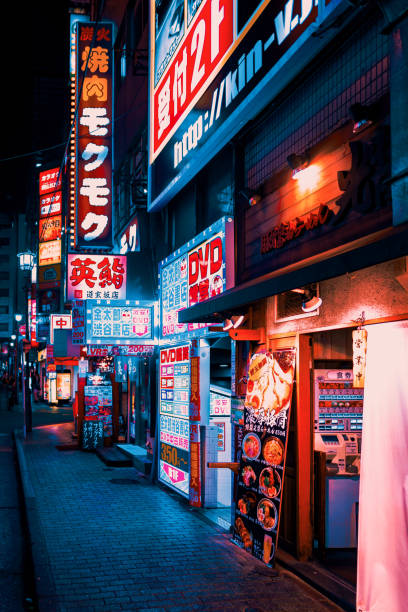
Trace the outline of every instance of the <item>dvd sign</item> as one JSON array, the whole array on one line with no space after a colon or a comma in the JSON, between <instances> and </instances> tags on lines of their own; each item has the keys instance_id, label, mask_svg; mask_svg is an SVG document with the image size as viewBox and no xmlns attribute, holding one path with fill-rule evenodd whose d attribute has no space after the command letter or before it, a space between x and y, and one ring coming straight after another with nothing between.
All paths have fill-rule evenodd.
<instances>
[{"instance_id":1,"label":"dvd sign","mask_svg":"<svg viewBox=\"0 0 408 612\"><path fill-rule=\"evenodd\" d=\"M199 247L189 253L189 305L191 306L215 296L222 292L223 288L223 275L222 271L224 258L223 255L223 245L220 233L206 242L202 243Z\"/></svg>"}]
</instances>

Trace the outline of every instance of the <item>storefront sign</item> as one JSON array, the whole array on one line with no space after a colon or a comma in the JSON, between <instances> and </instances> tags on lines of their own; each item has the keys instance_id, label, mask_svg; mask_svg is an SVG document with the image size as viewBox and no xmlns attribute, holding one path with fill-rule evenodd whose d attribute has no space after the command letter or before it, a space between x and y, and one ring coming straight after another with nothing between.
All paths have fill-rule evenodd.
<instances>
[{"instance_id":1,"label":"storefront sign","mask_svg":"<svg viewBox=\"0 0 408 612\"><path fill-rule=\"evenodd\" d=\"M285 462L295 364L295 351L292 349L279 351L254 354L250 360L244 415L244 437L242 443L242 453L239 470L233 540L237 544L268 565L273 566L277 543L284 476Z\"/></svg>"},{"instance_id":2,"label":"storefront sign","mask_svg":"<svg viewBox=\"0 0 408 612\"><path fill-rule=\"evenodd\" d=\"M47 242L41 242L39 245L39 258L38 265L41 266L52 264L59 264L61 261L61 240L54 240Z\"/></svg>"},{"instance_id":3,"label":"storefront sign","mask_svg":"<svg viewBox=\"0 0 408 612\"><path fill-rule=\"evenodd\" d=\"M86 255L68 254L67 273L67 294L68 299L105 299L114 300L126 298L126 256L102 255Z\"/></svg>"},{"instance_id":4,"label":"storefront sign","mask_svg":"<svg viewBox=\"0 0 408 612\"><path fill-rule=\"evenodd\" d=\"M60 190L61 186L62 174L59 167L54 168L46 170L39 173L39 192L40 196L47 193L54 192Z\"/></svg>"},{"instance_id":5,"label":"storefront sign","mask_svg":"<svg viewBox=\"0 0 408 612\"><path fill-rule=\"evenodd\" d=\"M77 23L77 59L76 86L78 121L77 126L76 153L77 199L76 240L79 247L91 248L110 247L112 243L112 197L113 117L112 98L113 70L112 23Z\"/></svg>"},{"instance_id":6,"label":"storefront sign","mask_svg":"<svg viewBox=\"0 0 408 612\"><path fill-rule=\"evenodd\" d=\"M200 369L199 340L193 339L191 343L190 369L190 375L191 379L190 386L190 404L189 408L190 426L190 479L189 500L190 506L201 507L201 478L200 455L200 440L199 425L201 417L200 408Z\"/></svg>"},{"instance_id":7,"label":"storefront sign","mask_svg":"<svg viewBox=\"0 0 408 612\"><path fill-rule=\"evenodd\" d=\"M137 356L142 357L150 355L153 355L155 349L155 345L149 344L136 344L102 345L88 344L87 349L87 353L88 357L120 356L118 355L128 356Z\"/></svg>"},{"instance_id":8,"label":"storefront sign","mask_svg":"<svg viewBox=\"0 0 408 612\"><path fill-rule=\"evenodd\" d=\"M210 416L231 416L231 398L220 394L210 390Z\"/></svg>"},{"instance_id":9,"label":"storefront sign","mask_svg":"<svg viewBox=\"0 0 408 612\"><path fill-rule=\"evenodd\" d=\"M51 344L47 344L46 347L46 353L47 367L48 365L49 364L53 364L54 362L54 356L53 345Z\"/></svg>"},{"instance_id":10,"label":"storefront sign","mask_svg":"<svg viewBox=\"0 0 408 612\"><path fill-rule=\"evenodd\" d=\"M29 305L30 319L30 341L32 346L37 346L37 304L35 294L35 285L32 290L32 297L29 301L30 307Z\"/></svg>"},{"instance_id":11,"label":"storefront sign","mask_svg":"<svg viewBox=\"0 0 408 612\"><path fill-rule=\"evenodd\" d=\"M139 220L137 215L131 221L125 231L122 235L120 239L120 253L125 254L128 252L139 252L140 250Z\"/></svg>"},{"instance_id":12,"label":"storefront sign","mask_svg":"<svg viewBox=\"0 0 408 612\"><path fill-rule=\"evenodd\" d=\"M72 329L72 315L63 313L64 314L51 314L50 319L50 340L51 344L54 344L54 330L65 330Z\"/></svg>"},{"instance_id":13,"label":"storefront sign","mask_svg":"<svg viewBox=\"0 0 408 612\"><path fill-rule=\"evenodd\" d=\"M41 286L52 282L60 281L61 277L61 264L52 264L54 265L42 266L39 269L38 281Z\"/></svg>"},{"instance_id":14,"label":"storefront sign","mask_svg":"<svg viewBox=\"0 0 408 612\"><path fill-rule=\"evenodd\" d=\"M45 195L40 197L40 218L49 217L56 215L61 215L62 209L62 191L57 191Z\"/></svg>"},{"instance_id":15,"label":"storefront sign","mask_svg":"<svg viewBox=\"0 0 408 612\"><path fill-rule=\"evenodd\" d=\"M215 296L232 287L234 282L233 233L233 219L224 217L169 256L159 264L160 284L161 324L161 338L172 339L184 336L205 333L206 324L178 324L178 311Z\"/></svg>"},{"instance_id":16,"label":"storefront sign","mask_svg":"<svg viewBox=\"0 0 408 612\"><path fill-rule=\"evenodd\" d=\"M87 300L86 311L86 332L87 342L92 343L115 343L119 341L130 343L133 341L149 340L153 340L153 305L149 302L130 300L115 301L112 304L105 300Z\"/></svg>"},{"instance_id":17,"label":"storefront sign","mask_svg":"<svg viewBox=\"0 0 408 612\"><path fill-rule=\"evenodd\" d=\"M189 498L189 486L190 482L189 467L189 445L182 441L188 440L190 435L189 423L190 385L190 344L168 348L160 350L160 460L159 477L161 481L176 489L185 496ZM180 438L177 444L171 443L167 434L171 434L173 429ZM165 426L163 440L161 426Z\"/></svg>"},{"instance_id":18,"label":"storefront sign","mask_svg":"<svg viewBox=\"0 0 408 612\"><path fill-rule=\"evenodd\" d=\"M318 14L322 22L340 2L335 0L315 2L311 0L290 0L249 2L245 0L204 0L200 2L188 2L189 9L186 16L183 3L170 3L152 8L150 21L153 58L150 75L150 151L149 210L165 205L184 186L191 176L197 172L236 134L243 124L260 112L281 89L283 78L277 78L286 63L291 62L293 70L294 54L311 37ZM318 42L313 41L313 46L318 50ZM303 61L298 61L299 71Z\"/></svg>"},{"instance_id":19,"label":"storefront sign","mask_svg":"<svg viewBox=\"0 0 408 612\"><path fill-rule=\"evenodd\" d=\"M59 309L59 300L60 302L59 290L55 289L47 289L45 290L39 290L38 295L38 311L43 314L55 312Z\"/></svg>"},{"instance_id":20,"label":"storefront sign","mask_svg":"<svg viewBox=\"0 0 408 612\"><path fill-rule=\"evenodd\" d=\"M86 343L85 328L85 300L72 300L72 344L78 344L82 345Z\"/></svg>"},{"instance_id":21,"label":"storefront sign","mask_svg":"<svg viewBox=\"0 0 408 612\"><path fill-rule=\"evenodd\" d=\"M61 215L45 218L39 220L39 239L40 243L48 242L57 240L61 238Z\"/></svg>"}]
</instances>

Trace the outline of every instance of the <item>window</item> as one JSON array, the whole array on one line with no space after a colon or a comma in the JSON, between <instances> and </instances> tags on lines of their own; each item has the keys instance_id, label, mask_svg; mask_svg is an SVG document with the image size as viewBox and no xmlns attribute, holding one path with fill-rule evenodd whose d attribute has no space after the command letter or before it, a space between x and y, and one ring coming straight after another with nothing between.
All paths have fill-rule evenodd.
<instances>
[{"instance_id":1,"label":"window","mask_svg":"<svg viewBox=\"0 0 408 612\"><path fill-rule=\"evenodd\" d=\"M9 238L1 237L0 238L0 246L7 246L11 243L10 242Z\"/></svg>"},{"instance_id":2,"label":"window","mask_svg":"<svg viewBox=\"0 0 408 612\"><path fill-rule=\"evenodd\" d=\"M0 297L8 297L9 295L9 289L7 288L0 288Z\"/></svg>"},{"instance_id":3,"label":"window","mask_svg":"<svg viewBox=\"0 0 408 612\"><path fill-rule=\"evenodd\" d=\"M0 305L0 315L5 314L9 314L9 307L6 305Z\"/></svg>"},{"instance_id":4,"label":"window","mask_svg":"<svg viewBox=\"0 0 408 612\"><path fill-rule=\"evenodd\" d=\"M8 271L1 271L0 269L0 280L9 280L10 276Z\"/></svg>"},{"instance_id":5,"label":"window","mask_svg":"<svg viewBox=\"0 0 408 612\"><path fill-rule=\"evenodd\" d=\"M8 331L9 325L8 327L8 323L0 323L0 331Z\"/></svg>"}]
</instances>

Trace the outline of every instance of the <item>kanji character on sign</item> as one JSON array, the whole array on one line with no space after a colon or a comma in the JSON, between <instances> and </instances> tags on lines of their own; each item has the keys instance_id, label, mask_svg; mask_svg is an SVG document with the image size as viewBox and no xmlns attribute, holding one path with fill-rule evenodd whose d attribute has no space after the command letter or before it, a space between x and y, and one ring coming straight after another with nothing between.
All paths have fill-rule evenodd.
<instances>
[{"instance_id":1,"label":"kanji character on sign","mask_svg":"<svg viewBox=\"0 0 408 612\"><path fill-rule=\"evenodd\" d=\"M108 134L108 129L102 126L106 126L110 123L110 119L107 116L107 111L105 107L91 108L87 107L83 109L83 113L80 119L80 124L83 125L88 126L90 135L103 136Z\"/></svg>"},{"instance_id":2,"label":"kanji character on sign","mask_svg":"<svg viewBox=\"0 0 408 612\"><path fill-rule=\"evenodd\" d=\"M137 226L136 224L132 224L129 229L129 250L131 251L135 251L137 246Z\"/></svg>"},{"instance_id":3,"label":"kanji character on sign","mask_svg":"<svg viewBox=\"0 0 408 612\"><path fill-rule=\"evenodd\" d=\"M99 29L98 29L96 38L98 42L103 40L110 41L110 33L109 29L103 27Z\"/></svg>"},{"instance_id":4,"label":"kanji character on sign","mask_svg":"<svg viewBox=\"0 0 408 612\"><path fill-rule=\"evenodd\" d=\"M83 63L80 70L84 71L87 67L92 73L98 70L102 73L108 72L109 68L109 60L108 49L104 48L100 46L94 48L90 50L90 46L86 46L82 53L82 59ZM87 59L89 54L89 60Z\"/></svg>"},{"instance_id":5,"label":"kanji character on sign","mask_svg":"<svg viewBox=\"0 0 408 612\"><path fill-rule=\"evenodd\" d=\"M97 227L92 231L89 232L84 235L84 240L88 241L98 237L103 233L108 224L109 219L108 216L94 213L88 212L81 224L81 228L87 232L94 224Z\"/></svg>"},{"instance_id":6,"label":"kanji character on sign","mask_svg":"<svg viewBox=\"0 0 408 612\"><path fill-rule=\"evenodd\" d=\"M80 194L84 196L89 198L89 206L105 206L108 202L108 198L103 196L109 196L110 190L107 186L106 188L107 182L106 178L84 178L82 186L80 188Z\"/></svg>"},{"instance_id":7,"label":"kanji character on sign","mask_svg":"<svg viewBox=\"0 0 408 612\"><path fill-rule=\"evenodd\" d=\"M84 259L77 258L72 261L72 269L71 273L70 280L73 286L78 285L83 279L88 286L89 287L93 288L97 279L94 275L94 269L90 266L95 265L95 261L88 257Z\"/></svg>"},{"instance_id":8,"label":"kanji character on sign","mask_svg":"<svg viewBox=\"0 0 408 612\"><path fill-rule=\"evenodd\" d=\"M158 96L158 121L159 125L158 130L158 138L160 138L163 132L170 124L170 77L168 77L161 90Z\"/></svg>"},{"instance_id":9,"label":"kanji character on sign","mask_svg":"<svg viewBox=\"0 0 408 612\"><path fill-rule=\"evenodd\" d=\"M108 82L107 78L104 78L93 75L92 77L88 77L84 79L82 98L84 101L88 101L90 98L95 96L99 102L107 102L108 86Z\"/></svg>"},{"instance_id":10,"label":"kanji character on sign","mask_svg":"<svg viewBox=\"0 0 408 612\"><path fill-rule=\"evenodd\" d=\"M112 277L113 283L116 289L118 289L122 286L123 282L124 271L124 267L123 265L118 258L114 258L112 269L113 273Z\"/></svg>"},{"instance_id":11,"label":"kanji character on sign","mask_svg":"<svg viewBox=\"0 0 408 612\"><path fill-rule=\"evenodd\" d=\"M187 77L186 73L187 69L187 51L184 47L183 57L180 64L176 61L174 71L173 96L174 114L176 114L178 110L178 100L180 100L180 107L182 107L186 99L187 81Z\"/></svg>"},{"instance_id":12,"label":"kanji character on sign","mask_svg":"<svg viewBox=\"0 0 408 612\"><path fill-rule=\"evenodd\" d=\"M93 35L93 31L94 31L93 27L83 27L81 31L80 41L85 41L87 40L92 41Z\"/></svg>"},{"instance_id":13,"label":"kanji character on sign","mask_svg":"<svg viewBox=\"0 0 408 612\"><path fill-rule=\"evenodd\" d=\"M93 155L97 156L95 160L84 165L84 171L90 172L96 169L102 165L109 152L108 147L103 145L97 145L93 143L89 142L82 153L82 159L89 160Z\"/></svg>"}]
</instances>

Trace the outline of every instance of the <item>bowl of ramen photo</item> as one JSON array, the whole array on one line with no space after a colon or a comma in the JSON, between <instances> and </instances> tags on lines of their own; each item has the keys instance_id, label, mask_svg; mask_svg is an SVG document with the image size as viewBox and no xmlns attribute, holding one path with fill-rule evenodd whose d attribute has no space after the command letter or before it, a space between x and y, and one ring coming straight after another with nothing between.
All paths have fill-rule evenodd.
<instances>
[{"instance_id":1,"label":"bowl of ramen photo","mask_svg":"<svg viewBox=\"0 0 408 612\"><path fill-rule=\"evenodd\" d=\"M256 495L252 492L245 493L238 499L237 506L238 509L242 514L247 515L255 508L256 504Z\"/></svg>"},{"instance_id":2,"label":"bowl of ramen photo","mask_svg":"<svg viewBox=\"0 0 408 612\"><path fill-rule=\"evenodd\" d=\"M263 527L266 531L270 531L276 526L277 520L277 511L273 503L268 499L265 498L260 500L258 504L257 511L257 517L258 521Z\"/></svg>"},{"instance_id":3,"label":"bowl of ramen photo","mask_svg":"<svg viewBox=\"0 0 408 612\"><path fill-rule=\"evenodd\" d=\"M256 475L252 467L248 466L244 466L244 467L241 473L243 483L248 487L253 485L255 483L256 479Z\"/></svg>"},{"instance_id":4,"label":"bowl of ramen photo","mask_svg":"<svg viewBox=\"0 0 408 612\"><path fill-rule=\"evenodd\" d=\"M259 480L259 491L264 495L270 498L278 497L281 489L281 479L279 473L273 468L268 467L263 469L260 475Z\"/></svg>"},{"instance_id":5,"label":"bowl of ramen photo","mask_svg":"<svg viewBox=\"0 0 408 612\"><path fill-rule=\"evenodd\" d=\"M243 452L246 457L251 460L255 460L259 457L261 450L261 443L259 438L256 434L252 433L247 433L244 438L242 445Z\"/></svg>"},{"instance_id":6,"label":"bowl of ramen photo","mask_svg":"<svg viewBox=\"0 0 408 612\"><path fill-rule=\"evenodd\" d=\"M274 437L269 437L264 443L262 451L262 455L266 462L273 465L281 465L283 461L284 453L284 447L282 442L278 438Z\"/></svg>"}]
</instances>

